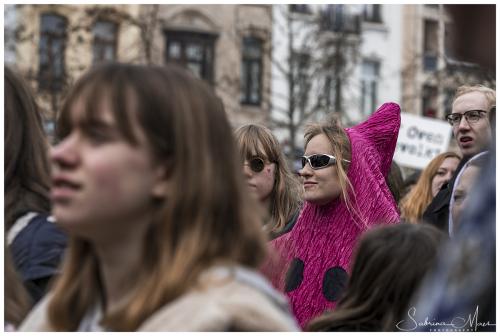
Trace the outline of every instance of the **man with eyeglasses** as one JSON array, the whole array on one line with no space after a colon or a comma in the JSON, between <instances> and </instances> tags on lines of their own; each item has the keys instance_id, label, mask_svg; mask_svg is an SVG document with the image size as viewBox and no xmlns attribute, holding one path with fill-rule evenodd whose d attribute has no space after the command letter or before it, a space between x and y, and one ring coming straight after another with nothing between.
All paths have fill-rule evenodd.
<instances>
[{"instance_id":1,"label":"man with eyeglasses","mask_svg":"<svg viewBox=\"0 0 500 336\"><path fill-rule=\"evenodd\" d=\"M474 86L462 86L458 88L453 102L452 111L446 118L452 126L453 135L458 144L462 155L462 159L456 170L454 175L448 183L443 185L440 191L434 198L423 214L423 220L428 223L432 224L444 231L447 231L449 211L449 207L452 189L456 176L468 159L477 154L488 149L492 140L492 126L490 120L494 113L496 102L496 94L494 90L481 85Z\"/></svg>"}]
</instances>

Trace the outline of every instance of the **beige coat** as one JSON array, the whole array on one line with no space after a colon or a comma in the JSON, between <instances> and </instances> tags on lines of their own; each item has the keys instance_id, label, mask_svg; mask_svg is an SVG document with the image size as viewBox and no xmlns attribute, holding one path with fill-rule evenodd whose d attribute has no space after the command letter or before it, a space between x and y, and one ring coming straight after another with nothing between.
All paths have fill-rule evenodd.
<instances>
[{"instance_id":1,"label":"beige coat","mask_svg":"<svg viewBox=\"0 0 500 336\"><path fill-rule=\"evenodd\" d=\"M159 309L140 326L137 331L299 331L298 326L288 310L288 305L285 298L274 290L264 278L252 271L242 268L231 269L218 267L205 272L202 276L199 286ZM45 298L40 304L35 307L22 324L19 331L53 331L48 322L46 314L49 299Z\"/></svg>"}]
</instances>

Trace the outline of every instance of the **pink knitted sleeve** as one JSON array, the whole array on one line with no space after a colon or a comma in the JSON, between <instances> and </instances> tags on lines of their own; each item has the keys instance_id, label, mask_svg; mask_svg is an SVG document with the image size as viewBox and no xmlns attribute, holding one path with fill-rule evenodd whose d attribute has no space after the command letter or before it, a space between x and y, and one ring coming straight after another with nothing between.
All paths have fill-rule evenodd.
<instances>
[{"instance_id":1,"label":"pink knitted sleeve","mask_svg":"<svg viewBox=\"0 0 500 336\"><path fill-rule=\"evenodd\" d=\"M356 126L351 128L351 130L358 132L363 138L370 142L375 148L380 156L379 159L381 173L386 176L389 171L396 145L401 120L400 115L400 108L398 104L394 103L384 103L366 121Z\"/></svg>"}]
</instances>

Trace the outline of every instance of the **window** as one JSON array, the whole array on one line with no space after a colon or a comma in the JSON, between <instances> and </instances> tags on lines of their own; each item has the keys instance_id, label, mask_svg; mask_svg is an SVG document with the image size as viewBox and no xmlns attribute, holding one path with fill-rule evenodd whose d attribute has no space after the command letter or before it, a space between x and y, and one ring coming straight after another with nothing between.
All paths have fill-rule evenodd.
<instances>
[{"instance_id":1,"label":"window","mask_svg":"<svg viewBox=\"0 0 500 336\"><path fill-rule=\"evenodd\" d=\"M426 117L435 118L436 118L437 114L437 101L438 95L437 88L432 86L426 85L423 87L422 100L422 115Z\"/></svg>"},{"instance_id":2,"label":"window","mask_svg":"<svg viewBox=\"0 0 500 336\"><path fill-rule=\"evenodd\" d=\"M178 63L190 70L198 77L206 80L210 83L213 83L214 45L216 37L215 35L204 33L200 33L176 31L166 31L166 61Z\"/></svg>"},{"instance_id":3,"label":"window","mask_svg":"<svg viewBox=\"0 0 500 336\"><path fill-rule=\"evenodd\" d=\"M39 54L39 88L52 91L61 91L64 80L65 70L64 64L65 60L64 56L66 40L66 19L61 16L53 14L43 14L41 18Z\"/></svg>"},{"instance_id":4,"label":"window","mask_svg":"<svg viewBox=\"0 0 500 336\"><path fill-rule=\"evenodd\" d=\"M333 75L325 75L325 87L324 85L323 90L325 97L325 105L327 111L342 112L342 82L338 78Z\"/></svg>"},{"instance_id":5,"label":"window","mask_svg":"<svg viewBox=\"0 0 500 336\"><path fill-rule=\"evenodd\" d=\"M344 5L340 4L328 4L322 12L322 28L326 30L330 30L338 32L338 31L342 31L343 23L343 15Z\"/></svg>"},{"instance_id":6,"label":"window","mask_svg":"<svg viewBox=\"0 0 500 336\"><path fill-rule=\"evenodd\" d=\"M356 34L360 34L360 29L361 17L359 14L351 13L349 5L337 4L329 4L321 10L320 25L321 29L329 31L338 32L343 32Z\"/></svg>"},{"instance_id":7,"label":"window","mask_svg":"<svg viewBox=\"0 0 500 336\"><path fill-rule=\"evenodd\" d=\"M375 111L377 102L378 94L378 88L379 72L380 64L378 61L368 60L364 60L362 66L361 94L361 112L363 116L369 116Z\"/></svg>"},{"instance_id":8,"label":"window","mask_svg":"<svg viewBox=\"0 0 500 336\"><path fill-rule=\"evenodd\" d=\"M311 8L309 5L305 4L293 4L288 6L290 6L290 12L297 13L306 14L310 14L312 13Z\"/></svg>"},{"instance_id":9,"label":"window","mask_svg":"<svg viewBox=\"0 0 500 336\"><path fill-rule=\"evenodd\" d=\"M245 37L243 40L242 58L241 81L241 95L240 100L242 104L259 105L261 101L262 84L262 41L253 37Z\"/></svg>"},{"instance_id":10,"label":"window","mask_svg":"<svg viewBox=\"0 0 500 336\"><path fill-rule=\"evenodd\" d=\"M329 111L332 109L336 102L336 93L337 83L336 79L332 76L331 75L330 75L325 76L324 88L325 104L327 111Z\"/></svg>"},{"instance_id":11,"label":"window","mask_svg":"<svg viewBox=\"0 0 500 336\"><path fill-rule=\"evenodd\" d=\"M300 111L304 111L307 107L310 93L311 89L311 81L312 79L310 74L311 70L311 57L309 53L305 52L295 52L292 54L293 68L293 78L295 82L294 88L295 90L295 99L296 105Z\"/></svg>"},{"instance_id":12,"label":"window","mask_svg":"<svg viewBox=\"0 0 500 336\"><path fill-rule=\"evenodd\" d=\"M446 88L444 92L444 112L445 110L444 116L448 115L448 114L452 113L452 106L455 93L455 91L454 89Z\"/></svg>"},{"instance_id":13,"label":"window","mask_svg":"<svg viewBox=\"0 0 500 336\"><path fill-rule=\"evenodd\" d=\"M438 22L431 20L425 20L424 25L424 56L423 63L424 71L433 71L437 69L438 45Z\"/></svg>"},{"instance_id":14,"label":"window","mask_svg":"<svg viewBox=\"0 0 500 336\"><path fill-rule=\"evenodd\" d=\"M363 6L363 17L364 21L371 22L380 23L382 22L381 13L381 5L379 4L367 4Z\"/></svg>"},{"instance_id":15,"label":"window","mask_svg":"<svg viewBox=\"0 0 500 336\"><path fill-rule=\"evenodd\" d=\"M5 4L4 7L4 63L7 64L15 65L16 59L16 35L17 27L16 8L14 4Z\"/></svg>"},{"instance_id":16,"label":"window","mask_svg":"<svg viewBox=\"0 0 500 336\"><path fill-rule=\"evenodd\" d=\"M105 61L114 61L116 58L117 34L117 24L109 21L100 20L95 22L92 31L94 37L93 46L93 64L100 62Z\"/></svg>"}]
</instances>

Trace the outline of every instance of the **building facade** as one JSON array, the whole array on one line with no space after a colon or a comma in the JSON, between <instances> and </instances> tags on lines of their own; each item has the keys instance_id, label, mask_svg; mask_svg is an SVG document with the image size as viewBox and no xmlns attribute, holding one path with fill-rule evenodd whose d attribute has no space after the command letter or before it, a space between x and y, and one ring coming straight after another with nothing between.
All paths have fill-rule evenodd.
<instances>
[{"instance_id":1,"label":"building facade","mask_svg":"<svg viewBox=\"0 0 500 336\"><path fill-rule=\"evenodd\" d=\"M455 5L456 9L448 5L429 4L427 5L403 5L403 12L402 41L403 47L402 72L403 93L402 98L403 110L417 115L444 120L447 114L451 113L452 101L457 87L466 84L470 85L481 84L495 88L494 71L482 69L478 64L470 61L463 49L468 49L464 30L473 35L467 39L484 41L486 48L491 50L495 43L495 33L493 29L482 32L471 26L469 19L473 18L485 20L480 25L490 27L495 25L494 19L495 5ZM456 10L469 13L469 18L451 14ZM482 12L482 18L477 17L474 12ZM485 14L492 13L493 17Z\"/></svg>"},{"instance_id":2,"label":"building facade","mask_svg":"<svg viewBox=\"0 0 500 336\"><path fill-rule=\"evenodd\" d=\"M274 122L275 133L284 144L299 151L303 142L302 136L305 124L333 115L344 125L349 126L364 120L379 106L384 102L390 101L399 102L401 98L401 14L402 8L398 5L342 5L338 4L318 5L307 5L275 5L273 11L273 57L272 80L272 118Z\"/></svg>"},{"instance_id":3,"label":"building facade","mask_svg":"<svg viewBox=\"0 0 500 336\"><path fill-rule=\"evenodd\" d=\"M495 57L495 5L448 5L429 4L425 5L403 5L402 43L403 47L402 64L402 110L419 116L444 120L448 114L452 112L452 103L457 88L462 85L472 85L481 84L495 89L496 85L494 61ZM452 136L448 150L459 152L458 145ZM469 23L481 21L481 24L471 27Z\"/></svg>"},{"instance_id":4,"label":"building facade","mask_svg":"<svg viewBox=\"0 0 500 336\"><path fill-rule=\"evenodd\" d=\"M446 65L445 56L445 43L446 27L450 27L451 19L444 10L443 5L405 5L403 13L404 19L402 44L404 42L403 67L403 109L407 112L428 117L444 119L450 97L454 93L445 89L443 76L436 75L440 69L444 69Z\"/></svg>"},{"instance_id":5,"label":"building facade","mask_svg":"<svg viewBox=\"0 0 500 336\"><path fill-rule=\"evenodd\" d=\"M19 70L32 85L46 114L47 132L51 133L62 100L67 90L82 73L95 64L108 61L141 64L162 64L174 62L188 68L197 76L207 81L223 101L230 120L234 126L253 121L265 123L269 119L270 109L270 58L272 27L271 6L264 5L96 5L12 5L6 9L5 17L16 22L11 34L6 33L6 46L8 63Z\"/></svg>"},{"instance_id":6,"label":"building facade","mask_svg":"<svg viewBox=\"0 0 500 336\"><path fill-rule=\"evenodd\" d=\"M160 18L163 36L158 40L160 45L164 41L160 57L165 57L167 61L172 61L182 63L215 86L218 94L223 100L234 127L250 122L268 123L270 111L270 58L272 27L272 6L265 5L160 5Z\"/></svg>"},{"instance_id":7,"label":"building facade","mask_svg":"<svg viewBox=\"0 0 500 336\"><path fill-rule=\"evenodd\" d=\"M273 11L272 115L271 124L280 141L299 152L303 142L303 126L310 121L317 121L333 115L348 127L363 120L384 102L393 101L401 105L402 112L443 120L451 111L453 97L458 86L480 84L495 88L494 62L479 62L490 66L485 69L474 61L495 59L495 5L403 5L381 4L352 5L330 4L319 5L295 4L291 5L275 5ZM482 20L482 24L471 28L470 23L472 19L476 22ZM452 140L450 150L457 150L456 143Z\"/></svg>"}]
</instances>

